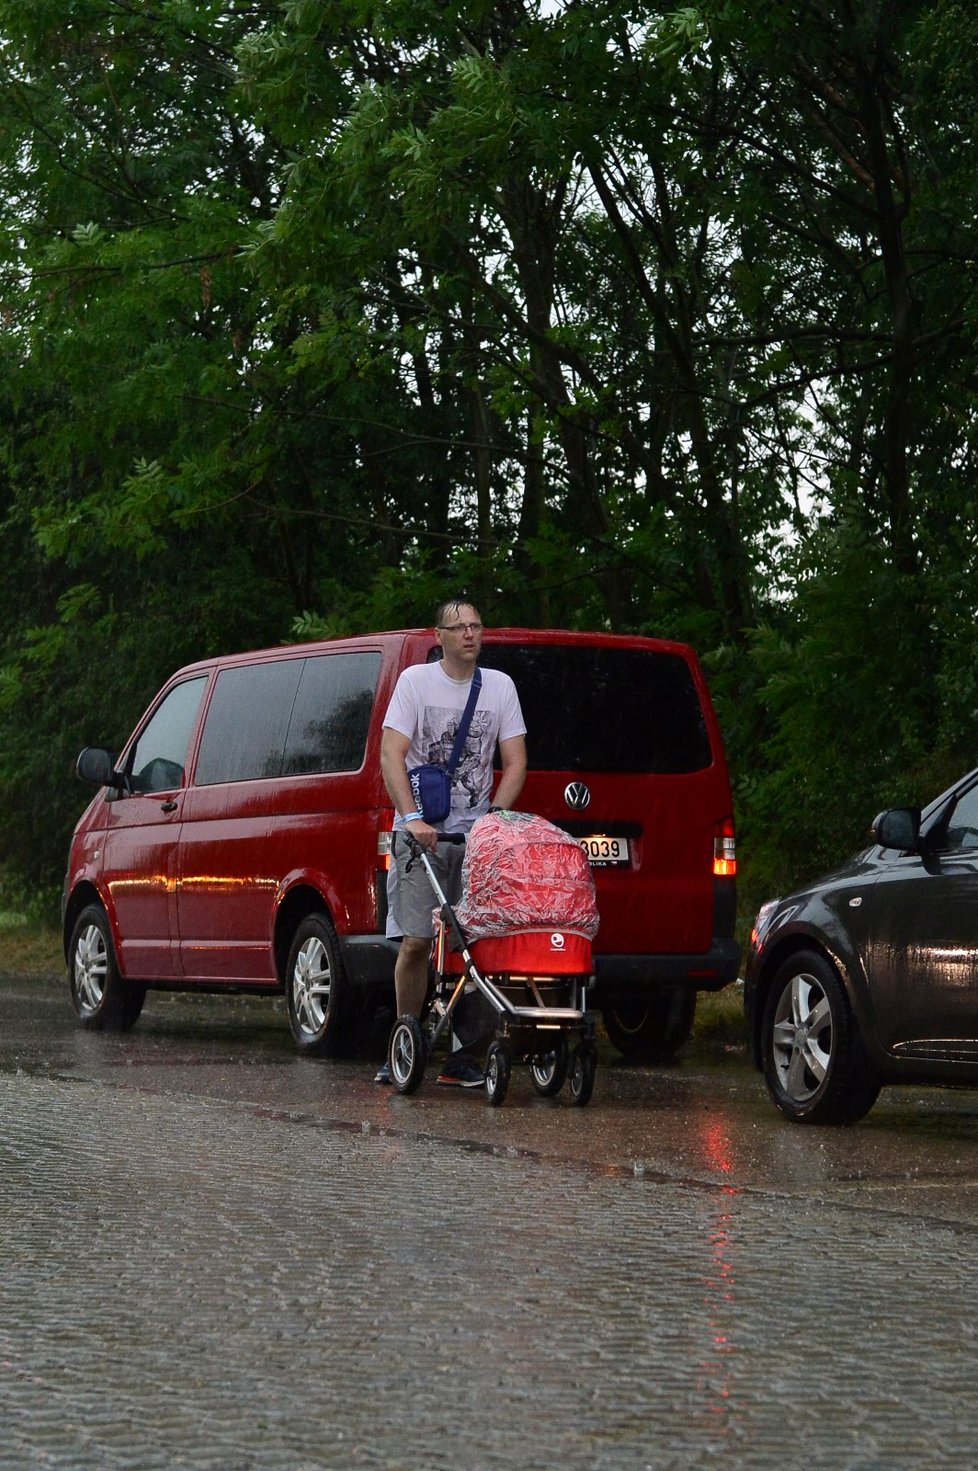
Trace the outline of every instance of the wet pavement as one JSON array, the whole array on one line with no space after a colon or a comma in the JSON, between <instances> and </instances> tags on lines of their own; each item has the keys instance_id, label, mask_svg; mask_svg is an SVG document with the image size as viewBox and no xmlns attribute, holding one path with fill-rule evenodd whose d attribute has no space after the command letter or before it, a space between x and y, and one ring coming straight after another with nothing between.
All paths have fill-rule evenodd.
<instances>
[{"instance_id":1,"label":"wet pavement","mask_svg":"<svg viewBox=\"0 0 978 1471\"><path fill-rule=\"evenodd\" d=\"M685 1469L715 1463L748 1468L918 1468L971 1465L978 1422L974 1203L978 1172L978 1093L887 1089L866 1122L846 1131L802 1128L782 1122L741 1055L701 1047L671 1070L601 1066L589 1109L537 1098L521 1069L502 1108L428 1083L411 1099L374 1086L369 1063L320 1063L296 1056L278 1003L151 995L136 1030L121 1039L84 1033L73 1020L62 981L0 980L0 1468L197 1468L218 1471L377 1467L388 1471Z\"/></svg>"}]
</instances>

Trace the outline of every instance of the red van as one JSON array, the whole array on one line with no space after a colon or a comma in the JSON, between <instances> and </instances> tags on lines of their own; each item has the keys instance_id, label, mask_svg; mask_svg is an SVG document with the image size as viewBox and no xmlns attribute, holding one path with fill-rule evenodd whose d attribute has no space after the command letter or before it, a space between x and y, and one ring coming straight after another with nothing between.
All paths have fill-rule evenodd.
<instances>
[{"instance_id":1,"label":"red van","mask_svg":"<svg viewBox=\"0 0 978 1471\"><path fill-rule=\"evenodd\" d=\"M441 656L431 630L409 630L272 649L203 661L176 672L149 707L118 760L104 748L85 748L78 760L78 774L102 787L74 829L66 882L63 938L73 1002L83 1026L123 1030L137 1021L148 988L285 993L294 1040L306 1052L334 1054L349 1046L367 1018L393 999L394 943L385 938L387 843L393 813L379 772L380 725L398 674L407 665ZM684 645L640 637L545 630L497 629L485 632L480 662L514 677L527 724L528 774L520 804L578 836L594 867L601 919L590 1002L601 1009L610 1039L627 1056L646 1059L671 1053L689 1035L698 991L720 989L736 977L734 828L728 775L713 707L695 655Z\"/></svg>"}]
</instances>

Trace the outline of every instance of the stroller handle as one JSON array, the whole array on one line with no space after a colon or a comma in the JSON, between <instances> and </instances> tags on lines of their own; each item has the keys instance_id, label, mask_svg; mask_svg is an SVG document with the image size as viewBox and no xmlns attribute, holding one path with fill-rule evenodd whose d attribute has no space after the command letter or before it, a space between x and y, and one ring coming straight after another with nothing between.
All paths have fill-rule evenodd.
<instances>
[{"instance_id":1,"label":"stroller handle","mask_svg":"<svg viewBox=\"0 0 978 1471\"><path fill-rule=\"evenodd\" d=\"M436 837L437 844L444 843L456 845L464 845L466 841L466 835L462 833L451 833L437 832ZM409 831L405 830L403 834L407 841L411 852L420 855L423 851L422 845L417 840Z\"/></svg>"}]
</instances>

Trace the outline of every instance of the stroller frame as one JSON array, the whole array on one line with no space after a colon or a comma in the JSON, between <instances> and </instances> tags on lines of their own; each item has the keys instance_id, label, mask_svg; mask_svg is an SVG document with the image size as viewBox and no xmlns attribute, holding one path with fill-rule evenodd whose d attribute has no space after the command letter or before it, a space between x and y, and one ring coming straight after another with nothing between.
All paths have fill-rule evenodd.
<instances>
[{"instance_id":1,"label":"stroller frame","mask_svg":"<svg viewBox=\"0 0 978 1471\"><path fill-rule=\"evenodd\" d=\"M389 1038L388 1059L394 1088L401 1094L414 1093L423 1080L427 1062L450 1025L454 1010L472 982L497 1014L496 1030L485 1057L485 1090L489 1105L501 1106L508 1090L513 1061L529 1062L534 1087L541 1097L554 1097L568 1080L571 1102L584 1107L592 1097L597 1061L593 1017L586 1012L585 996L588 979L581 975L526 974L524 970L486 974L475 962L466 936L425 851L409 834L405 834L414 859L420 859L439 905L441 929L433 944L434 976L421 1021L408 1014L397 1018ZM545 982L569 992L570 1005L548 1005L542 992ZM449 941L461 959L461 974L445 969L444 959ZM462 834L439 834L439 841L465 843ZM507 991L522 992L520 1005Z\"/></svg>"}]
</instances>

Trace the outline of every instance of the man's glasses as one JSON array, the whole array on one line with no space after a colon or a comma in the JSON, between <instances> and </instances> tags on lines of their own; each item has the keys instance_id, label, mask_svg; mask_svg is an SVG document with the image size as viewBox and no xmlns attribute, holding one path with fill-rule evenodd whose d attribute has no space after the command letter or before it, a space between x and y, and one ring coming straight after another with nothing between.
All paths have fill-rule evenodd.
<instances>
[{"instance_id":1,"label":"man's glasses","mask_svg":"<svg viewBox=\"0 0 978 1471\"><path fill-rule=\"evenodd\" d=\"M447 631L455 633L460 633L469 632L475 635L483 630L483 624L479 622L460 623L453 625L438 625L440 631Z\"/></svg>"}]
</instances>

